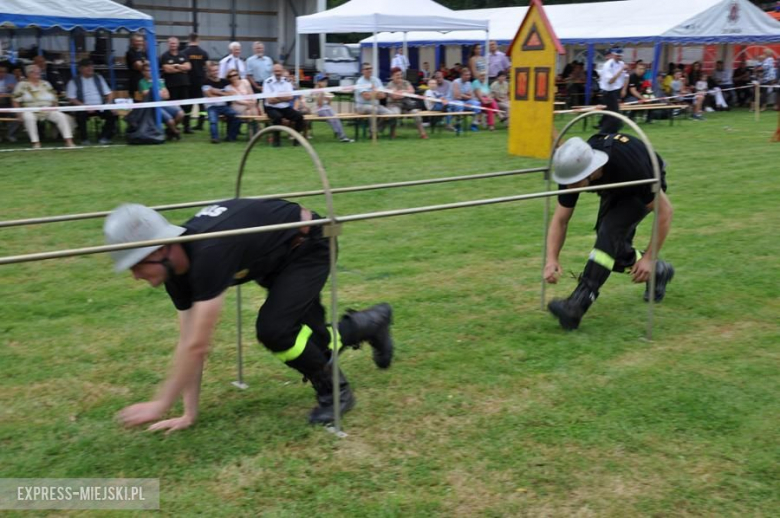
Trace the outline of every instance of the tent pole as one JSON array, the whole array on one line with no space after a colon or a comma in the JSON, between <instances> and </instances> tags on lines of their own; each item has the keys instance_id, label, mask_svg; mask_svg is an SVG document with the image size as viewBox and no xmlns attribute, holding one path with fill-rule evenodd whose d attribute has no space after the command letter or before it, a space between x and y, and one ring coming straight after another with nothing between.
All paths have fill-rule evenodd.
<instances>
[{"instance_id":1,"label":"tent pole","mask_svg":"<svg viewBox=\"0 0 780 518\"><path fill-rule=\"evenodd\" d=\"M108 64L110 82L112 91L116 91L116 76L114 66L113 34L109 32L108 37L108 47L107 66Z\"/></svg>"},{"instance_id":2,"label":"tent pole","mask_svg":"<svg viewBox=\"0 0 780 518\"><path fill-rule=\"evenodd\" d=\"M378 99L374 96L372 99L372 116L371 120L372 138L373 143L377 144L377 119L376 117L378 109ZM378 39L377 32L374 30L373 37L373 64L376 77L380 77L378 53Z\"/></svg>"},{"instance_id":3,"label":"tent pole","mask_svg":"<svg viewBox=\"0 0 780 518\"><path fill-rule=\"evenodd\" d=\"M156 102L160 101L159 84L160 84L159 67L157 55L157 47L155 31L153 26L146 28L147 52L152 78L152 88L151 90L152 100ZM161 127L161 112L160 108L155 108L156 117L156 123L157 127Z\"/></svg>"},{"instance_id":4,"label":"tent pole","mask_svg":"<svg viewBox=\"0 0 780 518\"><path fill-rule=\"evenodd\" d=\"M654 49L652 71L652 83L654 90L657 86L657 76L660 69L661 71L660 65L663 46L661 42L659 41L655 43Z\"/></svg>"},{"instance_id":5,"label":"tent pole","mask_svg":"<svg viewBox=\"0 0 780 518\"><path fill-rule=\"evenodd\" d=\"M300 35L298 32L296 26L295 47L294 53L295 51L294 67L295 65L294 74L294 81L295 87L297 90L299 84L300 64Z\"/></svg>"},{"instance_id":6,"label":"tent pole","mask_svg":"<svg viewBox=\"0 0 780 518\"><path fill-rule=\"evenodd\" d=\"M76 58L76 45L74 36L73 31L70 31L69 34L70 54L71 62L71 77L75 79L77 75Z\"/></svg>"},{"instance_id":7,"label":"tent pole","mask_svg":"<svg viewBox=\"0 0 780 518\"><path fill-rule=\"evenodd\" d=\"M403 53L407 61L410 65L411 67L409 52L408 53L407 31L403 32Z\"/></svg>"},{"instance_id":8,"label":"tent pole","mask_svg":"<svg viewBox=\"0 0 780 518\"><path fill-rule=\"evenodd\" d=\"M592 77L594 61L594 55L595 51L594 44L587 44L586 72L585 95L585 105L591 105L592 85Z\"/></svg>"}]
</instances>

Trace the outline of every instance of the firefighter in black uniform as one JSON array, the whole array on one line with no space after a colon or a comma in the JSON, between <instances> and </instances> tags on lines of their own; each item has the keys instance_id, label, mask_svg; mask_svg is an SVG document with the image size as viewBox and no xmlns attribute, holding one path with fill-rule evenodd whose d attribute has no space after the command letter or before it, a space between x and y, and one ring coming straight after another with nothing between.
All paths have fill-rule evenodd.
<instances>
[{"instance_id":1,"label":"firefighter in black uniform","mask_svg":"<svg viewBox=\"0 0 780 518\"><path fill-rule=\"evenodd\" d=\"M654 207L654 195L651 184L598 191L601 201L596 226L597 240L576 288L568 299L555 299L547 306L563 328L569 330L577 329L584 314L598 296L600 287L604 284L612 271L621 272L629 271L634 282L647 282L644 299L649 301L649 278L651 270L650 244L644 254L633 247L633 240L637 226ZM577 137L569 140L555 152L553 163L553 178L562 190L654 178L650 157L642 140L632 136L612 133L594 135L586 142ZM558 204L551 222L547 243L547 253L544 276L547 283L556 283L562 272L558 257L565 240L568 223L574 211L580 193L563 193L558 196ZM666 193L665 172L662 159L657 155L659 165L662 169L662 188L659 199L658 251L662 247L670 229L673 210ZM667 283L673 279L674 270L670 263L656 261L656 284L654 300L659 303L664 297Z\"/></svg>"},{"instance_id":2,"label":"firefighter in black uniform","mask_svg":"<svg viewBox=\"0 0 780 518\"><path fill-rule=\"evenodd\" d=\"M311 412L308 420L314 424L329 424L335 419L330 361L333 340L319 296L329 274L329 240L322 235L322 227L316 226L114 252L115 271L131 270L135 278L145 280L154 287L164 285L179 313L180 335L172 371L154 401L132 405L120 412L119 418L127 427L157 420L150 428L172 431L190 426L197 416L201 372L228 286L254 281L268 290L268 295L257 316L256 331L258 340L278 358L301 373L314 387L318 404ZM141 205L129 204L118 207L105 219L104 230L107 243L112 244L310 220L320 217L297 204L282 200L231 199L203 209L181 227L173 225L157 212ZM393 312L388 304L380 304L363 311L349 311L338 323L340 344L355 347L367 340L372 347L374 361L379 368L389 368L392 359L393 345L389 329ZM340 372L340 408L343 413L352 408L355 401L347 381ZM184 416L177 418L159 421L181 394L184 402Z\"/></svg>"}]
</instances>

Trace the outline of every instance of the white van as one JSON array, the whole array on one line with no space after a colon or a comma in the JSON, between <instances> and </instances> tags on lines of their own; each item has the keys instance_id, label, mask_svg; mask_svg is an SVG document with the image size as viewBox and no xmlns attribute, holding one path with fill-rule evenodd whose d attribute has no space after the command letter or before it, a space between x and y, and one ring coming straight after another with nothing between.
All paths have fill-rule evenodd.
<instances>
[{"instance_id":1,"label":"white van","mask_svg":"<svg viewBox=\"0 0 780 518\"><path fill-rule=\"evenodd\" d=\"M338 84L342 79L347 78L355 79L360 75L359 64L359 60L352 55L348 46L341 43L326 43L326 48L324 60L324 72L329 75L330 82Z\"/></svg>"}]
</instances>

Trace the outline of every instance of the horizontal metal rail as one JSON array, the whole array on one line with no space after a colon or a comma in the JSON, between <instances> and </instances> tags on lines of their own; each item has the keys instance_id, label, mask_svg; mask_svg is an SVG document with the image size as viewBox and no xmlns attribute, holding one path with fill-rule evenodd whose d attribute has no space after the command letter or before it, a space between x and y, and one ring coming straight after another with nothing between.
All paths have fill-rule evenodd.
<instances>
[{"instance_id":1,"label":"horizontal metal rail","mask_svg":"<svg viewBox=\"0 0 780 518\"><path fill-rule=\"evenodd\" d=\"M366 191L436 184L520 175L547 171L546 167L533 168L495 172L428 179L364 185L331 189L332 194L361 192ZM101 218L107 216L112 211L99 211L86 213L12 220L0 221L0 228L4 228ZM158 211L176 210L210 205L224 201L226 198L198 201L156 206L150 207ZM246 197L250 199L299 198L325 194L323 190L311 190Z\"/></svg>"},{"instance_id":2,"label":"horizontal metal rail","mask_svg":"<svg viewBox=\"0 0 780 518\"><path fill-rule=\"evenodd\" d=\"M295 222L222 231L170 238L141 241L121 244L98 246L4 257L0 257L0 265L37 261L94 254L145 247L188 242L225 237L229 237L299 228L306 226L322 226L334 223L331 219L318 219L316 220ZM560 192L559 190L526 194L427 206L351 215L336 218L335 223L339 223L415 214L486 205L557 196ZM657 179L642 180L571 189L567 189L566 193L590 192L656 183Z\"/></svg>"}]
</instances>

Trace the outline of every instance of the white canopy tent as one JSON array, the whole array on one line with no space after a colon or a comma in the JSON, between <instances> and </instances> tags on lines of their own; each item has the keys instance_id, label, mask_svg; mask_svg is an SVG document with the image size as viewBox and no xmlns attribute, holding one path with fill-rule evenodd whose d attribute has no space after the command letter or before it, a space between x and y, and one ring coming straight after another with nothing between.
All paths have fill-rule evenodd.
<instances>
[{"instance_id":1,"label":"white canopy tent","mask_svg":"<svg viewBox=\"0 0 780 518\"><path fill-rule=\"evenodd\" d=\"M625 0L621 1L583 4L566 4L545 6L545 11L561 43L566 46L585 45L588 50L588 66L592 67L595 45L630 44L654 46L653 77L656 77L663 45L684 45L762 43L780 42L780 24L747 0ZM527 7L502 8L456 11L464 17L485 17L490 19L490 37L503 45L512 41L527 11ZM409 32L406 36L409 46L465 45L482 42L480 33L471 31L457 33ZM398 45L401 34L388 32L376 35L377 46L386 47ZM372 37L361 41L361 47L372 45Z\"/></svg>"},{"instance_id":2,"label":"white canopy tent","mask_svg":"<svg viewBox=\"0 0 780 518\"><path fill-rule=\"evenodd\" d=\"M298 17L296 21L296 46L295 55L296 77L300 64L300 34L369 32L374 34L373 48L373 63L378 67L378 47L377 34L384 31L398 31L404 34L410 31L481 31L483 42L487 39L486 33L489 29L489 23L486 17L466 15L451 10L431 0L352 0L336 8L316 14ZM406 51L406 43L402 39L404 46Z\"/></svg>"}]
</instances>

